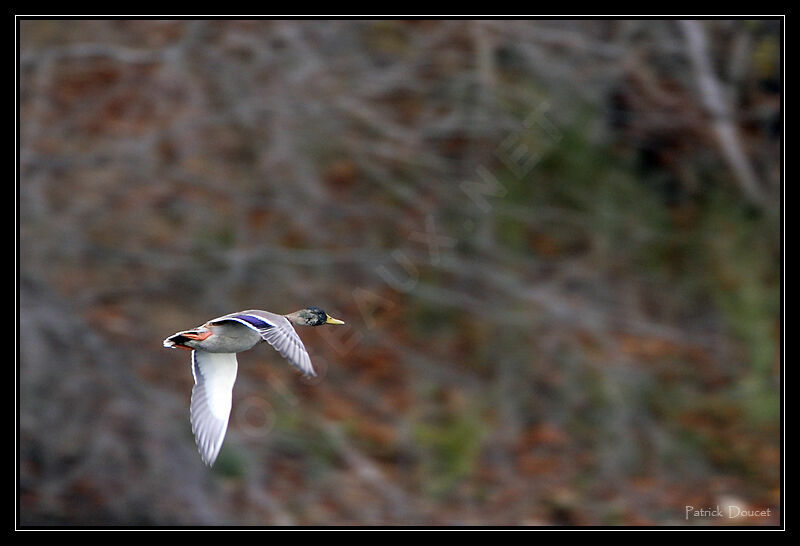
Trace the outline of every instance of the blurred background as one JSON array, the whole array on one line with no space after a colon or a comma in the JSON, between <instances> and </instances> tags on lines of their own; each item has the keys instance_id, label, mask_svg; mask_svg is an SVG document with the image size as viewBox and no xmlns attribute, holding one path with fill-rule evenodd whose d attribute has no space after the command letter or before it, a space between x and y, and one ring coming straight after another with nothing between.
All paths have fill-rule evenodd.
<instances>
[{"instance_id":1,"label":"blurred background","mask_svg":"<svg viewBox=\"0 0 800 546\"><path fill-rule=\"evenodd\" d=\"M781 21L556 21L296 21L20 20L19 25L19 237L18 502L20 524L147 525L519 525L778 524L780 515L780 279ZM223 314L252 307L287 313L313 304L348 322L345 327L300 329L320 377L306 381L266 344L241 355L230 426L220 457L213 469L204 467L194 445L187 414L192 381L188 353L163 349L163 338ZM769 517L686 517L686 507L771 511Z\"/></svg>"}]
</instances>

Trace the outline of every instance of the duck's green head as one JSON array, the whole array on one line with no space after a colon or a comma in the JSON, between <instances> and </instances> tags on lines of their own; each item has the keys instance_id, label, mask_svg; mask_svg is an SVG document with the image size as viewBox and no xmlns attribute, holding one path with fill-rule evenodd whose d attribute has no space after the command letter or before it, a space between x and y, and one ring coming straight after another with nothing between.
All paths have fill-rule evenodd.
<instances>
[{"instance_id":1,"label":"duck's green head","mask_svg":"<svg viewBox=\"0 0 800 546\"><path fill-rule=\"evenodd\" d=\"M313 306L296 312L296 316L300 321L304 321L305 325L312 326L318 326L324 324L332 324L337 325L346 324L342 321L329 316L323 309Z\"/></svg>"}]
</instances>

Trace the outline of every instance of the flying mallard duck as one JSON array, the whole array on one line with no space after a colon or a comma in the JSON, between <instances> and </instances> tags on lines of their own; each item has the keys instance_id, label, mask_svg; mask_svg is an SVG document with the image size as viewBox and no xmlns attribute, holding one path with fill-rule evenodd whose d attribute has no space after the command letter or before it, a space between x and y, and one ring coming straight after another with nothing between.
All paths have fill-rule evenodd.
<instances>
[{"instance_id":1,"label":"flying mallard duck","mask_svg":"<svg viewBox=\"0 0 800 546\"><path fill-rule=\"evenodd\" d=\"M238 368L236 353L248 350L265 340L306 376L316 375L305 347L291 324L314 326L325 324L345 324L340 320L331 317L319 307L310 307L287 315L281 315L261 310L249 310L230 314L209 321L195 329L179 332L164 340L163 345L168 348L179 348L191 350L192 371L195 383L192 392L190 407L190 419L198 448L204 462L211 467L217 457L225 436L232 404L232 391Z\"/></svg>"}]
</instances>

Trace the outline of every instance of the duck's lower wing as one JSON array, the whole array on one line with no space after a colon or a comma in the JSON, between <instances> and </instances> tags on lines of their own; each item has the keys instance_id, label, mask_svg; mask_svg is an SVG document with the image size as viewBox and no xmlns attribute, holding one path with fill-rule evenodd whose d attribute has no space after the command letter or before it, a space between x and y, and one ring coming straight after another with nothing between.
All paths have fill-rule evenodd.
<instances>
[{"instance_id":1,"label":"duck's lower wing","mask_svg":"<svg viewBox=\"0 0 800 546\"><path fill-rule=\"evenodd\" d=\"M198 449L204 462L209 466L213 464L218 455L226 433L232 404L232 391L236 378L238 365L235 353L211 353L194 349L192 353L192 371L195 383L192 392L190 410L190 418Z\"/></svg>"}]
</instances>

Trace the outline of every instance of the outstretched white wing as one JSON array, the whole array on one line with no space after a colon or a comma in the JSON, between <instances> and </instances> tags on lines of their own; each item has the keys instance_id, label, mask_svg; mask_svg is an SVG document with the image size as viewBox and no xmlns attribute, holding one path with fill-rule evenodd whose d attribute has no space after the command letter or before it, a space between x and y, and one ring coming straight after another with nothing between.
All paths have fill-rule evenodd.
<instances>
[{"instance_id":1,"label":"outstretched white wing","mask_svg":"<svg viewBox=\"0 0 800 546\"><path fill-rule=\"evenodd\" d=\"M211 353L194 349L192 353L192 371L195 383L192 392L190 410L190 418L198 449L204 462L209 466L213 464L218 455L226 433L232 404L232 391L236 378L238 365L235 353Z\"/></svg>"}]
</instances>

